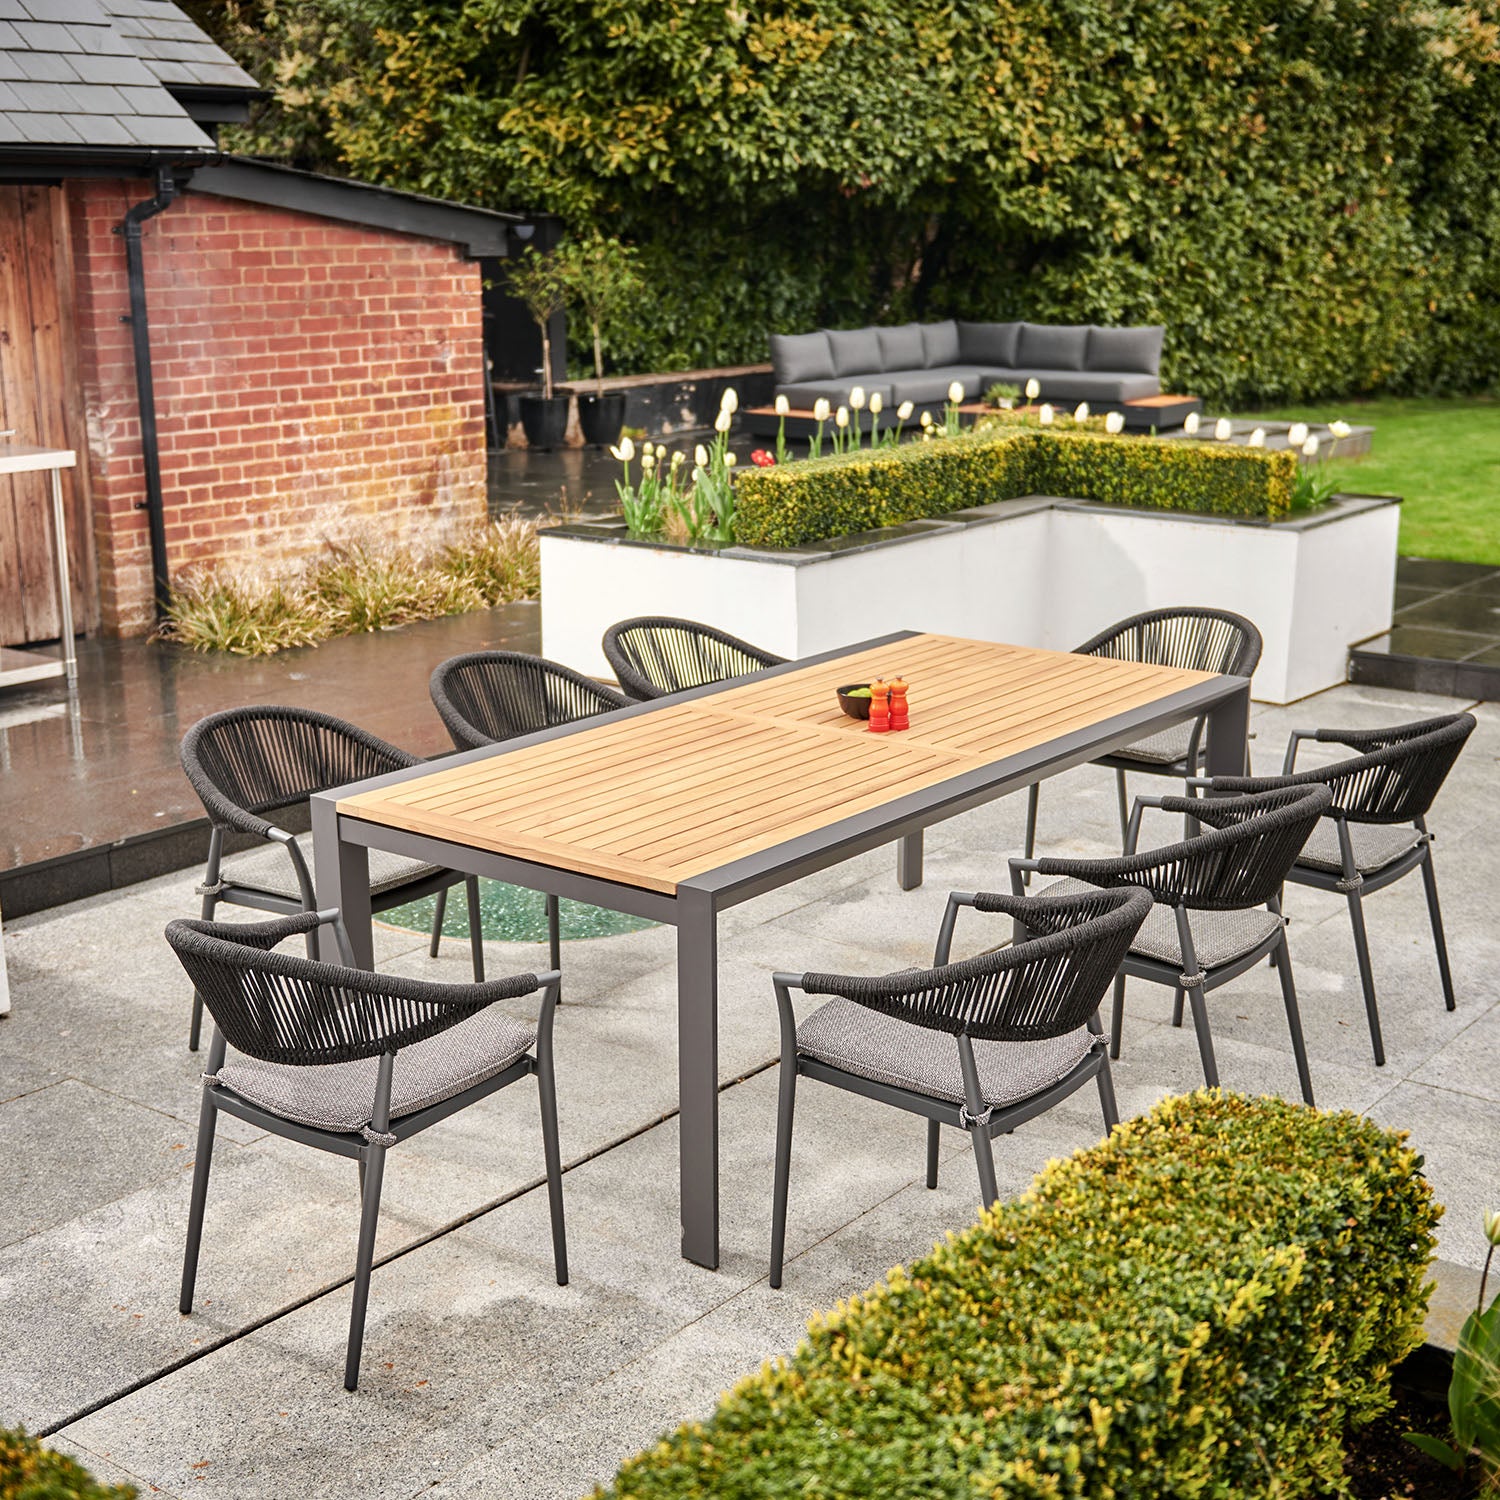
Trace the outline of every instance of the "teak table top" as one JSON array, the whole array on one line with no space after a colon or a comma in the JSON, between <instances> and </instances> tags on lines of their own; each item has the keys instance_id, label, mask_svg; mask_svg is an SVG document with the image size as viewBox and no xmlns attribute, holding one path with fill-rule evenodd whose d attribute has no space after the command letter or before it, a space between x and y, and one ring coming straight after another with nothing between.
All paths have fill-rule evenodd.
<instances>
[{"instance_id":1,"label":"teak table top","mask_svg":"<svg viewBox=\"0 0 1500 1500\"><path fill-rule=\"evenodd\" d=\"M686 879L1019 752L1210 680L1212 674L933 635L917 635L713 693L511 750L339 800L341 814L669 894ZM842 714L833 692L838 686L899 674L910 682L910 730L878 735Z\"/></svg>"}]
</instances>

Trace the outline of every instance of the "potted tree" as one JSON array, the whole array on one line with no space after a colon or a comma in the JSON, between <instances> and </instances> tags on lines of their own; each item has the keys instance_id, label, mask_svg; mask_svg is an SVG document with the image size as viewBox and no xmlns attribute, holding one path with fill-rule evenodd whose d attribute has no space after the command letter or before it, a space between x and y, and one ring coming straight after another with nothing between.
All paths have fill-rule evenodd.
<instances>
[{"instance_id":1,"label":"potted tree","mask_svg":"<svg viewBox=\"0 0 1500 1500\"><path fill-rule=\"evenodd\" d=\"M569 301L581 310L588 322L592 338L596 386L592 393L577 392L580 425L586 442L598 446L616 443L624 422L626 398L623 392L604 393L602 344L604 331L624 314L642 290L635 250L615 239L598 236L566 243L553 253Z\"/></svg>"},{"instance_id":2,"label":"potted tree","mask_svg":"<svg viewBox=\"0 0 1500 1500\"><path fill-rule=\"evenodd\" d=\"M566 434L569 397L553 392L550 322L566 305L567 291L555 253L545 254L529 249L507 269L507 283L510 291L524 303L540 330L542 343L541 390L522 393L519 398L520 412L528 446L548 449L561 445Z\"/></svg>"}]
</instances>

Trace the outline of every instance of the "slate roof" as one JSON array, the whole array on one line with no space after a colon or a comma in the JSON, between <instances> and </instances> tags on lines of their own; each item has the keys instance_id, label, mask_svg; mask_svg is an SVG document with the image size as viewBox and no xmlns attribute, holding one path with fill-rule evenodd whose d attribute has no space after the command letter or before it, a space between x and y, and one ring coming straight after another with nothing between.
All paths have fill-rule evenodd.
<instances>
[{"instance_id":1,"label":"slate roof","mask_svg":"<svg viewBox=\"0 0 1500 1500\"><path fill-rule=\"evenodd\" d=\"M206 89L255 90L255 82L169 0L0 0L0 152L8 146L52 148L73 153L87 150L156 149L212 152L215 143L173 94Z\"/></svg>"}]
</instances>

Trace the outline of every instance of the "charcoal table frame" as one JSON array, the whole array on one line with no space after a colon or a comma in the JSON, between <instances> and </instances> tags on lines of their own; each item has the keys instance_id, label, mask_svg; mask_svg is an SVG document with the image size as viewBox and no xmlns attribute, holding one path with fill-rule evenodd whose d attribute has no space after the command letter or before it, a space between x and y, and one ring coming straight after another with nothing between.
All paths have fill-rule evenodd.
<instances>
[{"instance_id":1,"label":"charcoal table frame","mask_svg":"<svg viewBox=\"0 0 1500 1500\"><path fill-rule=\"evenodd\" d=\"M921 885L923 829L1179 723L1206 715L1206 775L1242 775L1247 765L1249 681L1220 675L916 791L677 883L675 895L388 826L337 810L342 799L635 716L913 637L917 632L904 631L797 660L745 677L684 692L316 795L311 800L318 904L341 909L356 965L374 967L367 851L374 848L672 925L677 935L681 1215L683 1256L699 1265L717 1269L720 1257L717 993L718 913L891 841L898 841L898 880L904 890ZM995 851L999 881L1003 851Z\"/></svg>"}]
</instances>

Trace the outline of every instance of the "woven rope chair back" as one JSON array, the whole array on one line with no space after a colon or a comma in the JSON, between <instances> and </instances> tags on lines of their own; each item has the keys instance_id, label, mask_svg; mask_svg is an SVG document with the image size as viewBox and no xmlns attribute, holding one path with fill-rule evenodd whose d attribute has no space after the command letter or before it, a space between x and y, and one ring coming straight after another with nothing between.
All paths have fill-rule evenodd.
<instances>
[{"instance_id":1,"label":"woven rope chair back","mask_svg":"<svg viewBox=\"0 0 1500 1500\"><path fill-rule=\"evenodd\" d=\"M1023 898L983 895L975 902L979 909L1009 913L1032 935L1008 947L936 969L904 972L877 978L815 974L803 976L807 993L840 995L876 1011L931 1029L981 1040L1021 1042L1046 1040L1077 1030L1095 1012L1152 903L1144 890L1118 887L1075 896Z\"/></svg>"},{"instance_id":2,"label":"woven rope chair back","mask_svg":"<svg viewBox=\"0 0 1500 1500\"><path fill-rule=\"evenodd\" d=\"M1426 815L1477 723L1469 713L1460 713L1384 732L1388 743L1362 756L1302 773L1295 779L1321 782L1331 789L1333 807L1352 822L1379 824L1406 823Z\"/></svg>"},{"instance_id":3,"label":"woven rope chair back","mask_svg":"<svg viewBox=\"0 0 1500 1500\"><path fill-rule=\"evenodd\" d=\"M1173 607L1143 613L1124 619L1075 649L1077 653L1168 667L1247 677L1252 675L1262 653L1262 638L1254 623L1235 613L1203 607Z\"/></svg>"},{"instance_id":4,"label":"woven rope chair back","mask_svg":"<svg viewBox=\"0 0 1500 1500\"><path fill-rule=\"evenodd\" d=\"M783 659L726 633L691 621L662 617L640 618L619 622L604 634L603 651L623 688L637 698L648 699L729 679L781 663Z\"/></svg>"},{"instance_id":5,"label":"woven rope chair back","mask_svg":"<svg viewBox=\"0 0 1500 1500\"><path fill-rule=\"evenodd\" d=\"M433 702L458 749L469 749L552 728L626 706L627 698L560 664L519 652L487 651L457 656L439 665L431 676L430 689Z\"/></svg>"},{"instance_id":6,"label":"woven rope chair back","mask_svg":"<svg viewBox=\"0 0 1500 1500\"><path fill-rule=\"evenodd\" d=\"M376 1056L437 1034L454 1024L455 1014L474 1014L494 1000L531 993L537 985L531 974L479 985L442 985L349 969L270 949L277 943L310 930L317 922L313 913L266 923L232 925L180 919L169 924L165 935L228 1043L240 1052L265 1061L295 1065L332 1064Z\"/></svg>"},{"instance_id":7,"label":"woven rope chair back","mask_svg":"<svg viewBox=\"0 0 1500 1500\"><path fill-rule=\"evenodd\" d=\"M260 814L303 801L311 794L411 765L415 759L336 718L307 709L280 707L247 707L211 714L190 729L182 744L181 755L185 771L201 795L205 783L237 807Z\"/></svg>"}]
</instances>

